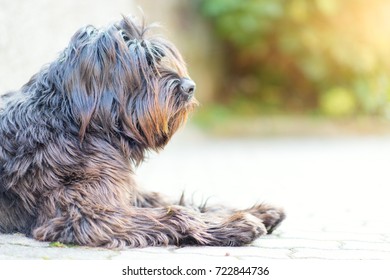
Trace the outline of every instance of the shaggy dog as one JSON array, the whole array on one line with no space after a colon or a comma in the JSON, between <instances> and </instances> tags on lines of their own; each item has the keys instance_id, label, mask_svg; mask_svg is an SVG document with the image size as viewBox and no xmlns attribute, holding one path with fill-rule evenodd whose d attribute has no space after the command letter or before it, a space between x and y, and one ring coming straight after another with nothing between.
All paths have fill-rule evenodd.
<instances>
[{"instance_id":1,"label":"shaggy dog","mask_svg":"<svg viewBox=\"0 0 390 280\"><path fill-rule=\"evenodd\" d=\"M136 247L169 245L194 245L237 246L249 243L259 236L269 233L284 219L283 210L266 205L258 205L242 211L220 207L187 205L181 198L178 202L171 202L158 194L145 192L135 185L133 172L134 167L142 162L148 150L159 151L165 146L196 105L194 96L195 84L189 78L181 55L172 44L158 37L146 37L149 28L125 17L120 21L100 30L90 25L77 31L66 48L58 58L35 75L18 91L2 96L0 114L0 233L21 232L38 240L59 242L90 246L102 246L110 248L127 246Z\"/></svg>"}]
</instances>

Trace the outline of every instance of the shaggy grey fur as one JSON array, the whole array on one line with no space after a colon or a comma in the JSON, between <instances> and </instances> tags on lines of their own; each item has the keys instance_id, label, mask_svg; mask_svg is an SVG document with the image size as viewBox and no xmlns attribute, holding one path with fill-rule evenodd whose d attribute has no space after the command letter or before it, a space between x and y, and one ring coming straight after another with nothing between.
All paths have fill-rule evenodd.
<instances>
[{"instance_id":1,"label":"shaggy grey fur","mask_svg":"<svg viewBox=\"0 0 390 280\"><path fill-rule=\"evenodd\" d=\"M180 245L224 245L235 246L248 243L261 235L271 232L285 218L282 210L266 205L258 205L242 211L224 208L202 206L198 208L186 205L183 200L176 203L170 202L156 193L147 193L138 188L133 179L133 168L142 162L147 150L159 151L165 146L196 105L194 95L195 85L189 78L181 55L172 44L160 38L146 36L149 27L137 24L129 18L124 19L101 30L88 26L77 31L66 48L55 61L45 67L17 92L10 93L3 97L0 114L0 233L21 232L40 240L60 242L91 246L118 247L128 246L135 247L175 244Z\"/></svg>"}]
</instances>

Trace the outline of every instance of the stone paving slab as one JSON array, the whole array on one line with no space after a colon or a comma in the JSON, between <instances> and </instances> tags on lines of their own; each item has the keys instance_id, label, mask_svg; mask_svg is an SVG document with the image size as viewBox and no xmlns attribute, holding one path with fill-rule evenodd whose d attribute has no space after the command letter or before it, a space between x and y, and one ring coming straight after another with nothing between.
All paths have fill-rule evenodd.
<instances>
[{"instance_id":1,"label":"stone paving slab","mask_svg":"<svg viewBox=\"0 0 390 280\"><path fill-rule=\"evenodd\" d=\"M291 257L295 259L313 259L334 260L390 260L390 252L384 252L372 250L323 250L313 249L302 248L295 250Z\"/></svg>"}]
</instances>

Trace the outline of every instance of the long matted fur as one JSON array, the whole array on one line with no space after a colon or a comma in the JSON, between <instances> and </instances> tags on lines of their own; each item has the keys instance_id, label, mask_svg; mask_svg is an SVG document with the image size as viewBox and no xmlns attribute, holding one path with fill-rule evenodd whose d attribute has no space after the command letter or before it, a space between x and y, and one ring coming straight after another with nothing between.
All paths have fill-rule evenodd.
<instances>
[{"instance_id":1,"label":"long matted fur","mask_svg":"<svg viewBox=\"0 0 390 280\"><path fill-rule=\"evenodd\" d=\"M258 205L243 211L217 207L199 207L187 206L181 199L178 203L171 202L156 193L149 193L139 189L133 179L133 167L141 163L147 150L161 150L197 104L193 95L195 85L188 77L185 65L179 53L172 44L158 37L147 37L148 27L137 24L130 18L124 18L119 22L102 29L88 26L77 31L66 48L55 61L45 67L17 92L2 96L0 114L0 233L21 232L40 240L60 242L91 246L120 247L126 246L137 247L173 244L180 245L223 245L236 246L248 243L263 234L270 233L284 218L283 210L265 205Z\"/></svg>"}]
</instances>

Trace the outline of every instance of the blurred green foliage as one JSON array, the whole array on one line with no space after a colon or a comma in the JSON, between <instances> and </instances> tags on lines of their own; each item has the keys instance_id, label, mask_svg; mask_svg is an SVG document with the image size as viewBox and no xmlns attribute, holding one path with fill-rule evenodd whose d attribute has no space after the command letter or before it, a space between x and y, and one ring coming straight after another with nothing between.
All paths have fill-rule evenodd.
<instances>
[{"instance_id":1,"label":"blurred green foliage","mask_svg":"<svg viewBox=\"0 0 390 280\"><path fill-rule=\"evenodd\" d=\"M221 83L221 90L216 93L216 99L230 105L238 112L260 113L289 111L304 112L340 117L360 114L377 115L390 115L389 101L390 97L390 1L383 0L207 0L200 0L200 10L209 21L215 36L220 42L226 78Z\"/></svg>"}]
</instances>

